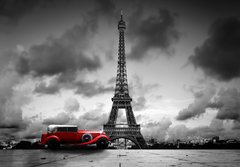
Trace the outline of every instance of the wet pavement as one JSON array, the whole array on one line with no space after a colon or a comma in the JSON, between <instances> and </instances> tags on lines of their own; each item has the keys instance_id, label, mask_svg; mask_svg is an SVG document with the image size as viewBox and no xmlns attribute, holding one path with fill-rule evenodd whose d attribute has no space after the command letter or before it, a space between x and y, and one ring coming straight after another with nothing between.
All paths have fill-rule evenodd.
<instances>
[{"instance_id":1,"label":"wet pavement","mask_svg":"<svg viewBox=\"0 0 240 167\"><path fill-rule=\"evenodd\" d=\"M240 166L240 150L96 150L58 150L54 151L45 149L43 150L0 150L0 166L5 167L38 167L36 166L44 167L48 166L55 167L104 167L145 167L178 166L195 166L204 167L208 166L212 167L225 166L232 167L230 166L236 167Z\"/></svg>"}]
</instances>

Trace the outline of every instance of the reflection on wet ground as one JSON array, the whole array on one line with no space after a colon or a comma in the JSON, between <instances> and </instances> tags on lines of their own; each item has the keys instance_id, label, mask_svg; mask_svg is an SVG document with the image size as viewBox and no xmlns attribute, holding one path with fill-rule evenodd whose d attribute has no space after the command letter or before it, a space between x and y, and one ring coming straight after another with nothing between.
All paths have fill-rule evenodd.
<instances>
[{"instance_id":1,"label":"reflection on wet ground","mask_svg":"<svg viewBox=\"0 0 240 167\"><path fill-rule=\"evenodd\" d=\"M221 166L239 166L240 162L240 150L99 150L95 149L89 150L49 150L0 150L0 166L7 167L35 167L39 166L44 167L49 166L53 167L57 166L82 167L131 167L135 166L137 167L141 167L176 166L197 166L202 167L208 166L212 167Z\"/></svg>"}]
</instances>

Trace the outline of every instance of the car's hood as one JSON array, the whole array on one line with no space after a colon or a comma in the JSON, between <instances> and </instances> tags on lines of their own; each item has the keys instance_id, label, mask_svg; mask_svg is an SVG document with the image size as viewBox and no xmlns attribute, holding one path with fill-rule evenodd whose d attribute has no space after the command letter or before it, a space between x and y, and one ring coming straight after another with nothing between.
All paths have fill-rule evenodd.
<instances>
[{"instance_id":1,"label":"car's hood","mask_svg":"<svg viewBox=\"0 0 240 167\"><path fill-rule=\"evenodd\" d=\"M100 134L104 131L97 130L99 131L87 130L78 130L78 133L89 133L93 134L94 133Z\"/></svg>"}]
</instances>

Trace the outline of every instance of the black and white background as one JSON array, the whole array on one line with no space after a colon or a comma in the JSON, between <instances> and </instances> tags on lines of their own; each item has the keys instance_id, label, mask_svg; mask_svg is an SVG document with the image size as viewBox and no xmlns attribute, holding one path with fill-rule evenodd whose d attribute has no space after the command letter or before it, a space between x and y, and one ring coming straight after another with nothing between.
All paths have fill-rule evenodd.
<instances>
[{"instance_id":1,"label":"black and white background","mask_svg":"<svg viewBox=\"0 0 240 167\"><path fill-rule=\"evenodd\" d=\"M39 138L48 124L76 124L83 129L101 129L103 124L107 121L112 104L111 100L114 90L117 65L118 33L117 26L122 8L127 26L125 43L126 47L128 80L130 94L133 99L133 108L137 122L141 124L143 137L151 137L161 141L200 139L218 136L222 139L239 139L240 135L240 12L240 3L236 0L212 0L208 1L186 0L137 0L133 1L101 0L70 0L0 0L0 139L6 139L12 136L16 138ZM118 122L126 122L125 112L120 112Z\"/></svg>"}]
</instances>

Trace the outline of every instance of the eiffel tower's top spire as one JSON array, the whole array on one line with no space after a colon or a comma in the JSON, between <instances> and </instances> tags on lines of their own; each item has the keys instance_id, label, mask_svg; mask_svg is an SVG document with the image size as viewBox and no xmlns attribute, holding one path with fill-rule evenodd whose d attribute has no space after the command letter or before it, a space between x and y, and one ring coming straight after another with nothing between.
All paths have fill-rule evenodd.
<instances>
[{"instance_id":1,"label":"eiffel tower's top spire","mask_svg":"<svg viewBox=\"0 0 240 167\"><path fill-rule=\"evenodd\" d=\"M118 24L118 29L121 30L126 29L126 25L124 20L123 19L123 11L121 8L121 15L120 20Z\"/></svg>"},{"instance_id":2,"label":"eiffel tower's top spire","mask_svg":"<svg viewBox=\"0 0 240 167\"><path fill-rule=\"evenodd\" d=\"M123 20L123 10L121 8L121 20Z\"/></svg>"}]
</instances>

